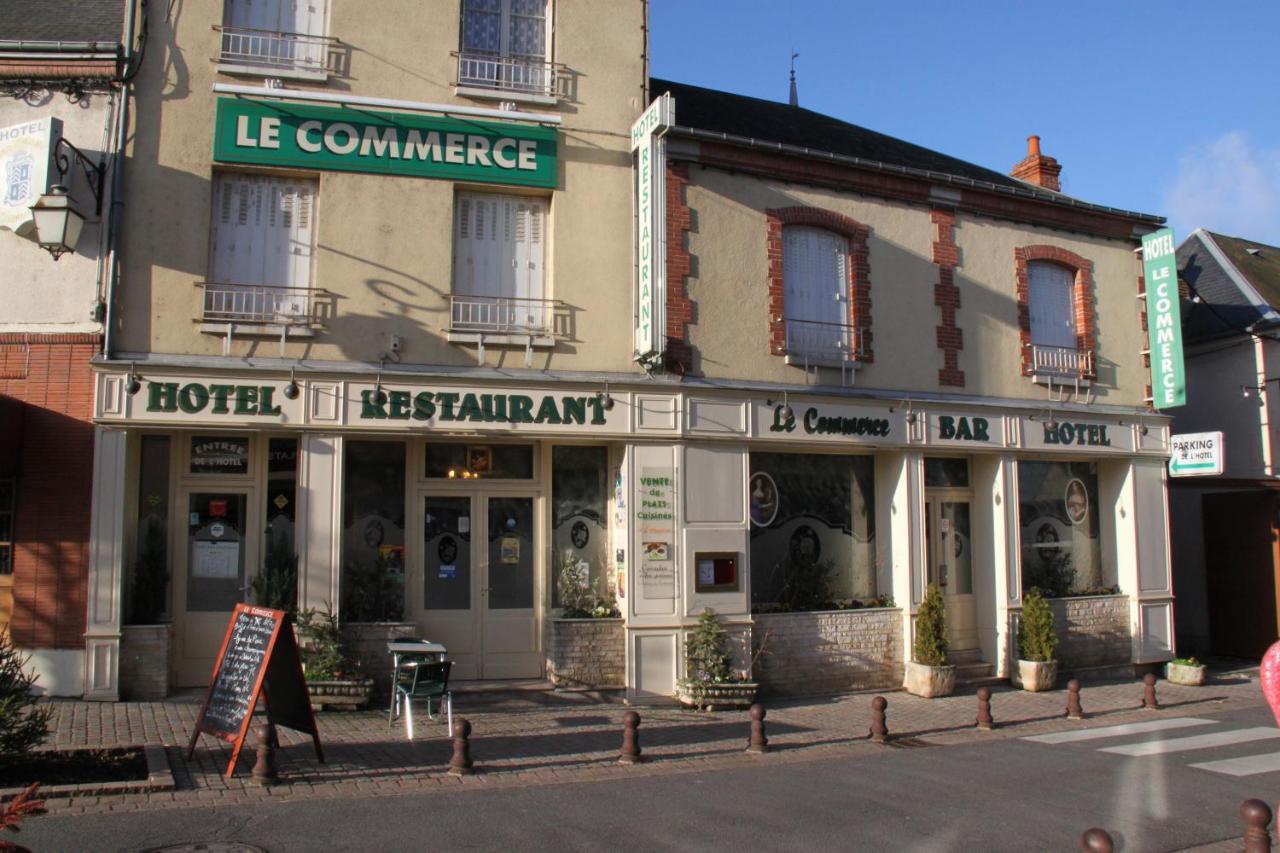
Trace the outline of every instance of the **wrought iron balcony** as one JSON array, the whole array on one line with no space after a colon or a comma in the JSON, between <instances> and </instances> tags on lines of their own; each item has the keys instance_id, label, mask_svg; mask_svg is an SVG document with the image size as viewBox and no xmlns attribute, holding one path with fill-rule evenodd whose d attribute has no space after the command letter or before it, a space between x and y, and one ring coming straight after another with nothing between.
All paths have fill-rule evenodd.
<instances>
[{"instance_id":1,"label":"wrought iron balcony","mask_svg":"<svg viewBox=\"0 0 1280 853\"><path fill-rule=\"evenodd\" d=\"M518 58L493 54L462 52L453 54L458 57L457 86L478 88L548 97L555 97L558 72L557 64L534 59Z\"/></svg>"},{"instance_id":2,"label":"wrought iron balcony","mask_svg":"<svg viewBox=\"0 0 1280 853\"><path fill-rule=\"evenodd\" d=\"M324 326L324 311L320 311L321 305L332 305L331 293L321 289L266 286L204 282L198 284L204 291L200 320L209 323L226 323L242 325L282 326L312 328Z\"/></svg>"},{"instance_id":3,"label":"wrought iron balcony","mask_svg":"<svg viewBox=\"0 0 1280 853\"><path fill-rule=\"evenodd\" d=\"M496 297L454 294L450 296L450 332L467 334L498 335L504 334L539 337L550 337L556 334L556 313L561 304L554 300L506 297Z\"/></svg>"},{"instance_id":4,"label":"wrought iron balcony","mask_svg":"<svg viewBox=\"0 0 1280 853\"><path fill-rule=\"evenodd\" d=\"M1051 346L1032 344L1032 373L1036 375L1069 377L1073 378L1093 376L1094 354L1091 350L1081 350L1076 348Z\"/></svg>"},{"instance_id":5,"label":"wrought iron balcony","mask_svg":"<svg viewBox=\"0 0 1280 853\"><path fill-rule=\"evenodd\" d=\"M339 40L331 37L253 29L241 27L214 26L221 35L219 62L228 65L248 66L269 71L303 73L318 76L325 76L331 68L330 53Z\"/></svg>"},{"instance_id":6,"label":"wrought iron balcony","mask_svg":"<svg viewBox=\"0 0 1280 853\"><path fill-rule=\"evenodd\" d=\"M785 328L785 353L789 360L809 366L838 366L856 362L865 355L865 328L845 324L784 318Z\"/></svg>"}]
</instances>

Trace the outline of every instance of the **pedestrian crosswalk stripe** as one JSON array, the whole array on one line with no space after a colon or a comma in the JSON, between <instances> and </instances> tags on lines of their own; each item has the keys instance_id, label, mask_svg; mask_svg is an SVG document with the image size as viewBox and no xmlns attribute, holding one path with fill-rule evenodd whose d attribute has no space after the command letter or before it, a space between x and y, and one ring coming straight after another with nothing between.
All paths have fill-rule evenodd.
<instances>
[{"instance_id":1,"label":"pedestrian crosswalk stripe","mask_svg":"<svg viewBox=\"0 0 1280 853\"><path fill-rule=\"evenodd\" d=\"M1188 766L1231 776L1248 776L1280 770L1280 753L1263 754L1194 764Z\"/></svg>"},{"instance_id":2,"label":"pedestrian crosswalk stripe","mask_svg":"<svg viewBox=\"0 0 1280 853\"><path fill-rule=\"evenodd\" d=\"M1209 748L1256 741L1280 738L1280 729L1273 727L1259 727L1216 732L1188 737L1150 741L1128 745L1102 748L1098 751L1131 756L1143 756Z\"/></svg>"},{"instance_id":3,"label":"pedestrian crosswalk stripe","mask_svg":"<svg viewBox=\"0 0 1280 853\"><path fill-rule=\"evenodd\" d=\"M1146 722L1077 730L1025 737L1022 739L1045 744L1058 744L1156 732L1166 730L1213 724L1217 721L1194 718L1170 718Z\"/></svg>"}]
</instances>

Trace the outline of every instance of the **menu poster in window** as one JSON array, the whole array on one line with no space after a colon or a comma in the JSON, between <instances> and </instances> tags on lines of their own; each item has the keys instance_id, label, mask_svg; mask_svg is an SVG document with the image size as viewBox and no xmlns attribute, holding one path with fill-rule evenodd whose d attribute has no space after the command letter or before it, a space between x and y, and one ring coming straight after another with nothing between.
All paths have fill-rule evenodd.
<instances>
[{"instance_id":1,"label":"menu poster in window","mask_svg":"<svg viewBox=\"0 0 1280 853\"><path fill-rule=\"evenodd\" d=\"M213 578L220 579L237 578L239 574L240 543L236 541L220 541L194 540L192 544L192 563L191 576L197 578Z\"/></svg>"},{"instance_id":2,"label":"menu poster in window","mask_svg":"<svg viewBox=\"0 0 1280 853\"><path fill-rule=\"evenodd\" d=\"M225 776L233 774L260 695L265 698L268 722L311 734L319 761L324 759L292 627L285 612L239 604L234 610L216 661L212 679L190 740L186 759L191 760L200 734L205 733L234 744Z\"/></svg>"},{"instance_id":3,"label":"menu poster in window","mask_svg":"<svg viewBox=\"0 0 1280 853\"><path fill-rule=\"evenodd\" d=\"M636 567L638 574L638 593L642 598L652 600L667 600L676 598L676 575L672 543L676 542L675 533L675 468L663 467L641 467L637 480L636 515L641 551Z\"/></svg>"}]
</instances>

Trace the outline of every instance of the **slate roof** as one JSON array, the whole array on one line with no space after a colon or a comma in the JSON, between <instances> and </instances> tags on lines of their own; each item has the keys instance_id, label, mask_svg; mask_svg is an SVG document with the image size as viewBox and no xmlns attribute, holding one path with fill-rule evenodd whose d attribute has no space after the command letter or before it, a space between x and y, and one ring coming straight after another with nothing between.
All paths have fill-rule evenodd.
<instances>
[{"instance_id":1,"label":"slate roof","mask_svg":"<svg viewBox=\"0 0 1280 853\"><path fill-rule=\"evenodd\" d=\"M651 77L650 96L655 98L669 91L675 100L677 126L849 157L886 165L943 174L1049 200L1156 222L1163 218L1084 203L1067 196L1016 179L1008 175L893 137L797 106L714 90Z\"/></svg>"},{"instance_id":2,"label":"slate roof","mask_svg":"<svg viewBox=\"0 0 1280 853\"><path fill-rule=\"evenodd\" d=\"M1245 334L1248 327L1255 324L1254 331L1275 326L1280 322L1275 310L1280 307L1280 248L1238 238L1197 229L1177 248L1179 279L1187 285L1190 294L1199 295L1201 302L1183 302L1183 323L1184 341L1192 343ZM1250 293L1235 279L1238 274L1266 305L1259 307ZM1214 252L1215 248L1222 253L1222 261Z\"/></svg>"},{"instance_id":3,"label":"slate roof","mask_svg":"<svg viewBox=\"0 0 1280 853\"><path fill-rule=\"evenodd\" d=\"M119 44L123 36L125 0L0 0L0 42L33 41L101 42L112 45Z\"/></svg>"}]
</instances>

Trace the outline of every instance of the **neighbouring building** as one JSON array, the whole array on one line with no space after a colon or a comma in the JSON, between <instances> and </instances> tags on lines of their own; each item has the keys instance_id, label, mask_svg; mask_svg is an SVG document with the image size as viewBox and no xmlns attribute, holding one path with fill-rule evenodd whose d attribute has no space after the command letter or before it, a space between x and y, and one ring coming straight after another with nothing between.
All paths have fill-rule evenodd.
<instances>
[{"instance_id":1,"label":"neighbouring building","mask_svg":"<svg viewBox=\"0 0 1280 853\"><path fill-rule=\"evenodd\" d=\"M0 627L31 659L39 692L77 696L84 690L86 614L91 606L85 594L91 548L91 483L95 455L93 358L103 350L104 316L115 269L113 185L117 177L127 95L125 79L138 60L134 4L121 0L85 4L56 0L12 0L0 6L0 256L4 296L0 309ZM50 251L38 244L34 208L43 199L70 200L72 226ZM60 236L42 228L40 243Z\"/></svg>"},{"instance_id":2,"label":"neighbouring building","mask_svg":"<svg viewBox=\"0 0 1280 853\"><path fill-rule=\"evenodd\" d=\"M1258 658L1280 637L1278 527L1277 490L1280 486L1280 453L1275 426L1280 415L1280 348L1276 336L1280 321L1280 248L1197 228L1177 249L1179 277L1183 292L1183 336L1186 348L1188 405L1174 410L1174 433L1222 433L1222 473L1215 476L1171 477L1170 501L1174 575L1177 589L1178 645L1181 654L1211 654Z\"/></svg>"},{"instance_id":3,"label":"neighbouring building","mask_svg":"<svg viewBox=\"0 0 1280 853\"><path fill-rule=\"evenodd\" d=\"M150 22L155 55L141 69L125 187L129 202L111 351L97 363L95 503L104 508L89 579L88 696L109 698L206 683L233 604L296 602L337 611L371 669L383 671L387 637L423 635L447 645L457 679L539 678L623 687L635 698L670 696L683 672L683 636L707 606L733 626L737 659L778 692L812 692L901 683L915 609L928 581L945 588L953 646L972 673L1008 674L1022 589L1039 584L1057 598L1067 667L1080 671L1153 663L1171 657L1173 632L1164 475L1169 423L1150 409L1136 242L1162 219L1088 204L1058 193L1058 164L1034 147L1012 178L796 107L648 78L644 2L615 3L607 22L587 0L463 0L438 4L427 24L412 3L379 6L200 0ZM617 604L620 618L564 619Z\"/></svg>"}]
</instances>

